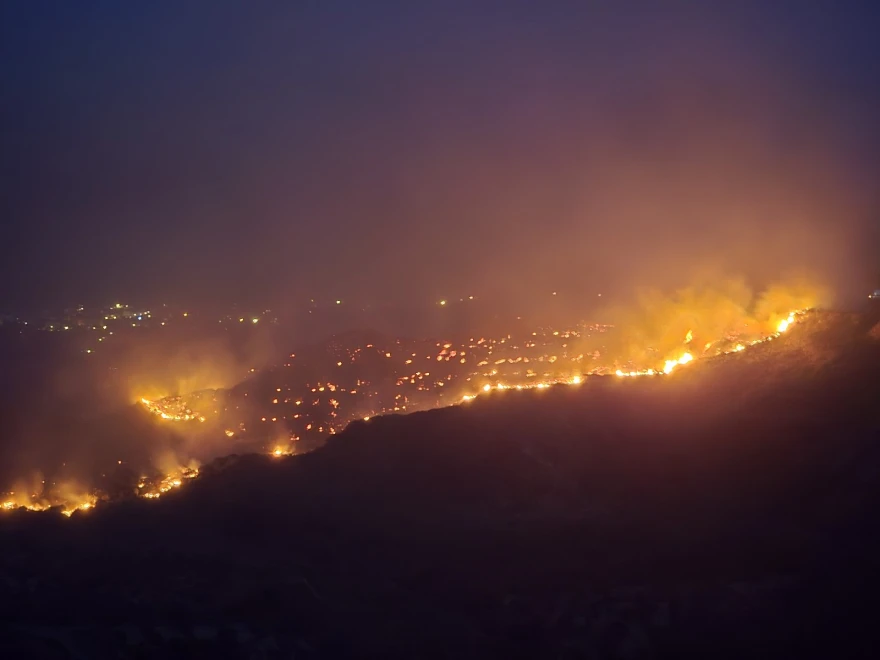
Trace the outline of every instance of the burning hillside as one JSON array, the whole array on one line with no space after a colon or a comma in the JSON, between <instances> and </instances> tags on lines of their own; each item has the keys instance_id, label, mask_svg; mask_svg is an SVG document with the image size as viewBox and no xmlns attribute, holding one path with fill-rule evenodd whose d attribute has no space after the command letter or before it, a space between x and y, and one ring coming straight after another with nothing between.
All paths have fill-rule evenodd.
<instances>
[{"instance_id":1,"label":"burning hillside","mask_svg":"<svg viewBox=\"0 0 880 660\"><path fill-rule=\"evenodd\" d=\"M753 300L734 282L720 288L685 289L670 297L643 293L637 306L623 313L607 310L615 324L581 322L562 327L535 326L520 318L511 321L508 332L495 335L451 335L444 339L413 339L354 331L290 353L279 362L262 369L252 368L250 377L230 389L207 389L160 398L142 397L138 404L146 419L118 423L122 433L126 423L147 424L168 434L151 452L170 452L174 459L156 467L156 456L133 460L122 454L114 465L91 466L101 477L84 489L56 470L52 478L30 478L27 486L11 487L1 507L43 509L58 507L67 512L90 508L99 500L126 497L156 498L197 475L198 464L227 454L260 453L279 457L311 451L354 421L466 403L491 392L510 390L542 390L555 385L578 386L593 378L666 378L708 359L744 352L789 332L811 314L806 311L821 295L802 287L772 289Z\"/></svg>"},{"instance_id":2,"label":"burning hillside","mask_svg":"<svg viewBox=\"0 0 880 660\"><path fill-rule=\"evenodd\" d=\"M564 330L540 329L494 338L472 338L462 342L412 342L373 338L360 346L357 341L332 342L321 351L310 351L300 357L292 353L284 365L257 374L232 390L209 390L152 401L144 398L140 404L158 420L185 429L195 424L201 436L215 434L215 456L238 451L260 452L279 457L310 450L354 421L386 414L436 408L468 402L492 391L545 389L555 385L577 386L594 377L668 377L691 363L745 350L780 336L807 315L798 310L777 321L775 331L760 337L732 334L697 349L692 347L694 332L690 330L682 337L676 358L667 358L656 368L635 369L629 362L624 370L602 358L607 336L616 331L611 326L583 325ZM98 500L131 497L157 498L198 475L198 464L191 461L187 467L175 465L149 474L118 471L105 477L113 484L101 490L74 488L65 483L11 488L2 505L3 509L27 508L35 511L57 508L67 515L93 507Z\"/></svg>"},{"instance_id":3,"label":"burning hillside","mask_svg":"<svg viewBox=\"0 0 880 660\"><path fill-rule=\"evenodd\" d=\"M541 387L539 392L492 387L467 405L353 423L319 450L288 461L253 455L217 459L174 496L154 503L136 499L75 514L71 524L55 524L46 516L13 515L0 529L10 548L34 548L4 559L3 573L18 599L7 605L10 619L43 631L34 622L57 620L97 632L108 621L128 631L136 621L147 644L162 648L187 638L190 649L216 649L242 630L286 649L320 649L310 657L346 656L336 645L340 636L379 657L412 657L398 642L402 635L455 657L565 657L572 649L587 656L593 644L640 645L641 657L700 657L723 642L731 657L742 657L759 637L773 658L794 639L806 647L825 638L831 625L824 607L844 614L833 624L846 628L850 619L870 621L874 612L853 611L839 585L874 583L877 543L872 537L879 460L876 445L879 342L869 334L872 322L864 316L817 312L799 315L783 333L739 351L702 358L649 377L587 376L568 387ZM69 612L69 594L81 594L83 581L108 585L77 612ZM205 427L209 422L156 420L160 425ZM158 636L155 612L170 612ZM175 640L162 637L176 619ZM39 574L34 584L15 576Z\"/></svg>"},{"instance_id":4,"label":"burning hillside","mask_svg":"<svg viewBox=\"0 0 880 660\"><path fill-rule=\"evenodd\" d=\"M321 349L305 351L303 355L291 354L285 365L264 371L232 390L201 392L188 396L174 396L154 401L142 399L143 406L161 420L180 422L206 422L222 428L229 438L250 434L257 439L282 433L297 441L306 437L314 441L336 433L353 420L384 414L429 409L468 401L484 392L508 389L541 389L558 384L579 385L587 376L665 376L694 360L737 352L780 335L805 315L806 311L794 311L763 325L760 332L732 331L697 348L692 328L680 337L679 347L662 354L652 350L657 366L636 368L631 360L622 363L605 357L620 331L610 325L586 324L564 329L524 329L501 336L435 342L374 338L362 344L352 335L345 344L334 341Z\"/></svg>"}]
</instances>

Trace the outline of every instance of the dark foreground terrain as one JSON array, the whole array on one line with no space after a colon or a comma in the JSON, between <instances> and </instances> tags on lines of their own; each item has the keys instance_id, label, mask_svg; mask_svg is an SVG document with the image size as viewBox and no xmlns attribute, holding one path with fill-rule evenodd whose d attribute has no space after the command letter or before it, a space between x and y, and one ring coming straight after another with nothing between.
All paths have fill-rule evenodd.
<instances>
[{"instance_id":1,"label":"dark foreground terrain","mask_svg":"<svg viewBox=\"0 0 880 660\"><path fill-rule=\"evenodd\" d=\"M117 502L71 517L17 512L0 521L0 658L614 658L879 657L880 531L876 519L880 497L880 332L866 315L817 314L779 339L738 354L695 363L668 378L593 378L579 386L528 392L496 392L459 407L355 423L313 454L277 460L259 456L230 457L205 468L203 477L161 500Z\"/></svg>"}]
</instances>

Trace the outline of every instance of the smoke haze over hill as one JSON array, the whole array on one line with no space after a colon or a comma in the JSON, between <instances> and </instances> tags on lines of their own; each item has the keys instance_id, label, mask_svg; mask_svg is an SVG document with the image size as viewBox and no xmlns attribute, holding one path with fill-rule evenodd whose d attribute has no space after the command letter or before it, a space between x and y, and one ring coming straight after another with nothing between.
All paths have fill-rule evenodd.
<instances>
[{"instance_id":1,"label":"smoke haze over hill","mask_svg":"<svg viewBox=\"0 0 880 660\"><path fill-rule=\"evenodd\" d=\"M102 300L121 295L182 302L249 301L280 309L301 298L420 302L472 295L509 301L542 300L552 289L573 297L624 294L649 282L665 290L693 285L693 272L707 269L745 278L757 290L802 270L838 291L861 290L875 277L878 149L876 76L865 67L877 20L795 3L735 3L723 8L686 2L671 8L648 2L549 9L529 3L507 2L499 15L490 3L396 5L392 18L364 6L333 13L318 5L281 6L260 19L232 7L206 14L173 5L108 9L101 20L69 7L55 15L5 8L3 42L16 57L3 58L9 82L1 153L8 170L5 214L18 219L15 241L4 241L2 272L22 285L5 293L4 303L27 304L52 298ZM79 43L99 43L93 57ZM46 81L40 89L24 84L30 78ZM64 86L85 76L90 84Z\"/></svg>"}]
</instances>

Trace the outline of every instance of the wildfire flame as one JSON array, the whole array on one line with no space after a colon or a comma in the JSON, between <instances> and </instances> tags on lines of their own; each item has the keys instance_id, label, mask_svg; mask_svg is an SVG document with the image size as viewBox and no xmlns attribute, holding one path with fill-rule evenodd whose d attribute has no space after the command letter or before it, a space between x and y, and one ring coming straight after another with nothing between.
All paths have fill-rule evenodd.
<instances>
[{"instance_id":1,"label":"wildfire flame","mask_svg":"<svg viewBox=\"0 0 880 660\"><path fill-rule=\"evenodd\" d=\"M666 360L664 364L663 373L668 374L672 372L678 365L683 365L688 363L693 360L692 354L685 352L681 357L676 360Z\"/></svg>"},{"instance_id":2,"label":"wildfire flame","mask_svg":"<svg viewBox=\"0 0 880 660\"><path fill-rule=\"evenodd\" d=\"M206 418L199 413L183 406L179 397L174 397L157 401L153 401L146 398L141 398L140 403L152 414L162 419L172 421L194 421L205 422Z\"/></svg>"},{"instance_id":3,"label":"wildfire flame","mask_svg":"<svg viewBox=\"0 0 880 660\"><path fill-rule=\"evenodd\" d=\"M6 492L7 499L0 504L0 510L9 511L20 509L25 509L31 511L45 511L56 507L63 515L70 517L75 511L86 511L94 507L97 501L97 495L85 493L84 494L52 495L46 496L36 493L29 494L15 491ZM58 492L72 490L63 484Z\"/></svg>"},{"instance_id":4,"label":"wildfire flame","mask_svg":"<svg viewBox=\"0 0 880 660\"><path fill-rule=\"evenodd\" d=\"M740 341L729 349L717 348L713 354L708 353L711 346L724 343L716 340L705 344L702 354L680 348L655 368L629 370L617 369L614 373L619 377L659 377L668 376L684 366L705 356L740 352L751 346L774 339L789 330L805 312L793 311L777 321L774 333L751 341ZM43 511L57 507L63 515L70 517L75 511L86 512L97 506L98 496L93 493L84 493L79 489L68 487L57 490L67 494L48 497L41 494L18 490L7 493L0 501L0 510L7 511L23 508L33 511ZM522 383L484 382L477 392L464 393L456 403L468 403L481 395L488 395L494 391L544 389L557 385L577 386L584 382L585 375L600 375L609 372L605 369L572 374L569 367L569 374L560 368L558 377ZM198 465L192 464L185 467L166 466L165 473L157 477L142 476L137 485L137 496L154 500L199 476ZM182 397L171 397L156 401L141 397L140 404L150 413L160 419L177 422L205 421L205 416L189 408ZM278 458L293 455L295 436L288 441L273 445L267 452L270 457ZM447 352L451 345L446 344L437 359L455 357L455 351ZM694 337L693 329L689 329L684 336L684 346L692 345ZM509 358L495 362L529 362L529 357ZM553 364L558 360L556 355L547 357L546 363ZM235 431L225 429L226 436L235 437ZM496 369L483 375L488 376L497 373ZM366 415L361 418L366 421L374 415Z\"/></svg>"}]
</instances>

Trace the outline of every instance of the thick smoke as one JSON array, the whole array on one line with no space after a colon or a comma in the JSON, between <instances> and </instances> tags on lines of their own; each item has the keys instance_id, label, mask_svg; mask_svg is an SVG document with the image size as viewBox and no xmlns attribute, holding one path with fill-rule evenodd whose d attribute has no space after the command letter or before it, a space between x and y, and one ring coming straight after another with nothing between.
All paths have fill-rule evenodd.
<instances>
[{"instance_id":1,"label":"thick smoke","mask_svg":"<svg viewBox=\"0 0 880 660\"><path fill-rule=\"evenodd\" d=\"M199 433L199 429L180 425L157 424L136 402L142 397L155 398L210 388L232 387L246 377L251 369L263 367L277 356L274 329L253 327L237 336L208 325L191 325L183 332L139 331L101 347L92 359L84 360L73 346L64 353L22 355L19 362L7 360L7 379L16 387L9 393L0 449L0 490L40 492L60 487L87 492L80 484L93 484L113 465L139 474L176 472L215 450ZM19 483L23 475L39 475Z\"/></svg>"},{"instance_id":2,"label":"thick smoke","mask_svg":"<svg viewBox=\"0 0 880 660\"><path fill-rule=\"evenodd\" d=\"M621 27L619 44L585 37L577 71L552 42L526 35L516 68L491 58L478 68L485 81L464 77L461 85L490 86L494 95L489 101L473 89L414 86L410 123L388 127L380 122L357 154L345 151L351 143L326 145L346 166L319 175L356 181L340 200L337 188L312 201L333 217L374 219L379 229L332 246L345 264L370 263L370 276L358 281L367 294L377 287L428 300L474 294L485 300L505 299L519 309L523 301L545 300L549 293L621 295L648 282L667 290L691 285L694 269L743 274L760 290L794 270L806 270L842 293L864 286L867 255L865 240L872 201L854 134L855 109L834 105L825 79L794 68L771 44L758 42L703 14L688 21L658 8L655 23L636 17ZM462 97L495 104L484 122ZM360 159L360 153L386 155L372 163Z\"/></svg>"},{"instance_id":3,"label":"thick smoke","mask_svg":"<svg viewBox=\"0 0 880 660\"><path fill-rule=\"evenodd\" d=\"M617 327L610 357L622 364L631 363L640 368L657 368L667 359L678 359L684 350L696 357L715 354L724 342L757 339L775 332L780 322L792 312L826 306L832 301L831 289L802 277L772 285L761 291L754 291L743 278L720 278L681 288L671 293L655 289L643 289L638 292L635 301L624 306L608 308L601 314Z\"/></svg>"},{"instance_id":4,"label":"thick smoke","mask_svg":"<svg viewBox=\"0 0 880 660\"><path fill-rule=\"evenodd\" d=\"M133 403L144 397L152 400L171 395L191 393L200 390L230 387L244 379L252 369L259 367L277 357L276 340L269 331L256 328L254 333L238 340L206 333L171 346L159 342L134 346L121 367L127 399Z\"/></svg>"}]
</instances>

